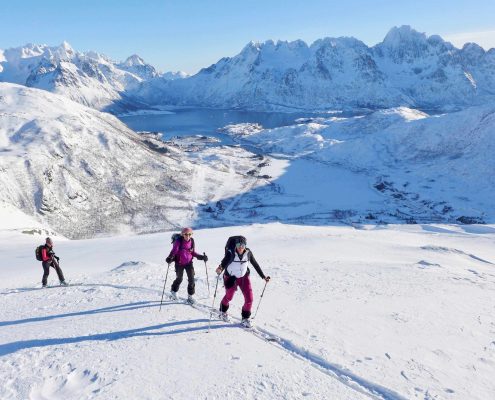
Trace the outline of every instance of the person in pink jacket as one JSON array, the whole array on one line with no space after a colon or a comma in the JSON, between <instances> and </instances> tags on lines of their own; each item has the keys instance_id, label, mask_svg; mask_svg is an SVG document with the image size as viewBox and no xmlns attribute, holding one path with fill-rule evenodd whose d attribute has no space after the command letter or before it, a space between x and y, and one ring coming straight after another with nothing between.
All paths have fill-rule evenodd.
<instances>
[{"instance_id":1,"label":"person in pink jacket","mask_svg":"<svg viewBox=\"0 0 495 400\"><path fill-rule=\"evenodd\" d=\"M176 278L173 282L171 288L171 293L170 297L176 301L178 298L177 293L183 278L184 271L186 271L188 282L187 290L188 292L188 302L194 303L195 286L194 277L193 257L194 257L200 260L208 261L206 254L202 255L197 253L195 250L195 245L193 237L192 239L193 232L192 228L187 227L182 229L180 238L174 241L172 249L165 261L169 264L173 261L175 261L175 266Z\"/></svg>"},{"instance_id":2,"label":"person in pink jacket","mask_svg":"<svg viewBox=\"0 0 495 400\"><path fill-rule=\"evenodd\" d=\"M50 267L52 267L56 270L60 283L60 285L67 286L63 273L58 263L59 257L55 255L55 253L53 250L53 242L51 238L47 236L45 244L41 249L42 266L44 271L42 279L42 287L47 287L47 281L50 271Z\"/></svg>"}]
</instances>

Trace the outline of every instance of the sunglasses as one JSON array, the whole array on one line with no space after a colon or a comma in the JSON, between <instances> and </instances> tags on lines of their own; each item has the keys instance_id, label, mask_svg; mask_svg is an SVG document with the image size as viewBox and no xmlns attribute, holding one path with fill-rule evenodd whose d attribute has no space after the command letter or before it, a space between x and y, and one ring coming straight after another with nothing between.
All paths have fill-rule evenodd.
<instances>
[{"instance_id":1,"label":"sunglasses","mask_svg":"<svg viewBox=\"0 0 495 400\"><path fill-rule=\"evenodd\" d=\"M191 236L194 234L190 233L184 233L183 236Z\"/></svg>"},{"instance_id":2,"label":"sunglasses","mask_svg":"<svg viewBox=\"0 0 495 400\"><path fill-rule=\"evenodd\" d=\"M237 243L236 246L236 247L240 248L238 247L245 247L247 246L243 243Z\"/></svg>"}]
</instances>

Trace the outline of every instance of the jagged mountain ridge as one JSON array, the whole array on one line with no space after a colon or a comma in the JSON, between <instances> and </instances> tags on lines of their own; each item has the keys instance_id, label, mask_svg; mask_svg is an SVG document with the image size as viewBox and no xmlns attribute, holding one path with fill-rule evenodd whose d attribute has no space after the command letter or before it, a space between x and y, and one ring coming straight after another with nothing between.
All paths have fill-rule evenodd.
<instances>
[{"instance_id":1,"label":"jagged mountain ridge","mask_svg":"<svg viewBox=\"0 0 495 400\"><path fill-rule=\"evenodd\" d=\"M345 37L320 39L309 45L300 40L257 43L251 42L236 56L222 59L192 76L180 72L161 74L135 54L122 63L115 63L106 57L95 52L77 53L65 42L59 47L32 45L0 51L0 80L48 90L63 95L91 107L116 113L123 110L145 108L151 105L179 105L260 110L312 110L368 108L375 109L402 106L433 109L456 109L493 100L495 95L495 49L486 51L474 43L467 44L460 50L437 35L428 36L407 26L392 28L381 43L370 48L357 39Z\"/></svg>"},{"instance_id":2,"label":"jagged mountain ridge","mask_svg":"<svg viewBox=\"0 0 495 400\"><path fill-rule=\"evenodd\" d=\"M481 103L495 97L495 48L487 51L472 43L458 49L437 35L430 36L417 32L408 26L391 29L382 42L371 48L355 38L325 38L308 45L300 40L292 42L280 41L276 43L270 40L263 43L250 42L238 55L231 58L224 58L193 76L179 81L163 81L159 84L155 80L141 83L136 95L142 100L154 104L178 104L227 108L238 108L258 110L300 109L311 110L357 108L387 108L401 106L424 108L458 108Z\"/></svg>"},{"instance_id":3,"label":"jagged mountain ridge","mask_svg":"<svg viewBox=\"0 0 495 400\"><path fill-rule=\"evenodd\" d=\"M129 56L124 62L116 63L104 55L92 51L84 53L76 52L66 41L62 45L53 47L29 44L22 47L3 50L0 57L0 81L9 82L46 90L54 93L61 94L77 102L93 108L117 112L122 109L136 109L144 106L127 95L128 91L142 82L162 76L155 68L136 55ZM174 79L184 77L178 73L173 75ZM165 80L171 73L163 75Z\"/></svg>"}]
</instances>

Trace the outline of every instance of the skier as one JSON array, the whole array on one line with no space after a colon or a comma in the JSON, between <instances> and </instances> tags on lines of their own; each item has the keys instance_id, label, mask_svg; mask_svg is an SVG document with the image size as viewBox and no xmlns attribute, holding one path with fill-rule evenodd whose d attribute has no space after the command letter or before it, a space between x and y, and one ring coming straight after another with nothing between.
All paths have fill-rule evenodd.
<instances>
[{"instance_id":1,"label":"skier","mask_svg":"<svg viewBox=\"0 0 495 400\"><path fill-rule=\"evenodd\" d=\"M224 278L224 283L226 292L220 304L221 319L228 321L228 316L227 312L230 302L239 286L244 296L244 303L241 314L242 320L242 324L246 327L251 327L251 323L249 319L251 315L251 310L253 302L253 295L252 288L249 276L250 271L247 265L249 261L254 267L261 278L268 282L270 281L270 277L264 275L251 250L246 247L246 240L243 236L236 237L235 250L226 248L226 252L221 264L217 267L216 272L219 276L225 269Z\"/></svg>"},{"instance_id":2,"label":"skier","mask_svg":"<svg viewBox=\"0 0 495 400\"><path fill-rule=\"evenodd\" d=\"M172 284L170 297L174 300L178 299L177 293L183 278L184 269L187 275L188 281L187 292L188 290L188 302L192 304L195 302L193 296L195 294L194 269L192 259L195 257L200 260L208 261L206 254L202 255L197 253L195 250L194 239L192 238L193 232L192 228L187 227L182 229L180 237L174 241L172 249L165 261L169 264L173 261L175 261L176 278Z\"/></svg>"},{"instance_id":3,"label":"skier","mask_svg":"<svg viewBox=\"0 0 495 400\"><path fill-rule=\"evenodd\" d=\"M41 253L42 265L44 272L42 279L42 286L43 288L47 287L47 281L50 271L50 267L52 267L56 270L61 286L67 286L63 273L60 267L58 262L60 258L56 256L53 250L53 242L51 238L47 236L45 243L45 245L41 247Z\"/></svg>"}]
</instances>

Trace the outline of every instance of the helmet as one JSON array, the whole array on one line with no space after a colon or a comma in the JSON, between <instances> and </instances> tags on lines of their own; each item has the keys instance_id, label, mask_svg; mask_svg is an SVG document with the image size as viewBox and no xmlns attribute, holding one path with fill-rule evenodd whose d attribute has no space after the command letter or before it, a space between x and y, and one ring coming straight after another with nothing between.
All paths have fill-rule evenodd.
<instances>
[{"instance_id":1,"label":"helmet","mask_svg":"<svg viewBox=\"0 0 495 400\"><path fill-rule=\"evenodd\" d=\"M50 245L51 247L53 244L53 242L51 238L49 237L47 237L46 240L46 244Z\"/></svg>"},{"instance_id":2,"label":"helmet","mask_svg":"<svg viewBox=\"0 0 495 400\"><path fill-rule=\"evenodd\" d=\"M189 233L193 233L193 232L192 228L188 227L186 227L182 229L181 234Z\"/></svg>"}]
</instances>

